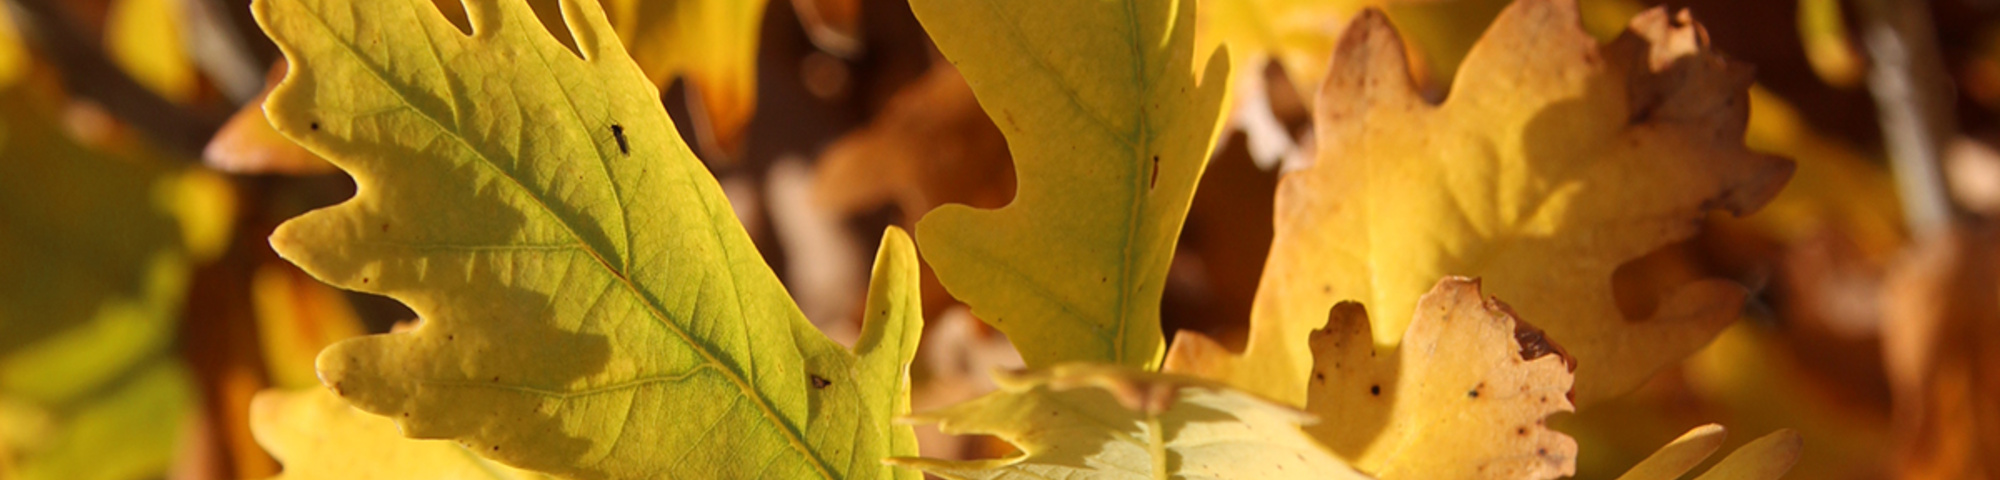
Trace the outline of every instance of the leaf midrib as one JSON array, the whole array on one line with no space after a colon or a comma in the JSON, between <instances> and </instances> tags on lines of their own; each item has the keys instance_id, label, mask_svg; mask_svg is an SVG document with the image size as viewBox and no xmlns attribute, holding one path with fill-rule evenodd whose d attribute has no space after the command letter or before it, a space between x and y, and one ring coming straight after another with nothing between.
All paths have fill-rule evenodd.
<instances>
[{"instance_id":1,"label":"leaf midrib","mask_svg":"<svg viewBox=\"0 0 2000 480\"><path fill-rule=\"evenodd\" d=\"M1134 122L1133 130L1120 137L1110 124L1080 100L1073 85L1041 56L1031 54L1027 57L1061 84L1066 98L1075 110L1112 137L1133 150L1128 160L1142 166L1133 170L1129 178L1132 184L1120 247L1119 280L1113 304L1113 324L1115 330L1110 339L1112 360L1117 363L1152 368L1144 363L1150 359L1128 361L1126 357L1127 327L1132 321L1128 307L1134 284L1131 272L1146 198L1151 192L1151 169L1160 168L1147 162L1146 150L1151 146L1154 135L1144 107L1156 86L1146 78L1147 64L1140 33L1142 29L1131 0L1123 2L1127 26L1126 39L1132 56L1131 75L1141 87L1137 96L1140 121ZM1006 34L1018 45L1028 45L1018 25L1011 21L997 23L1005 27ZM983 0L984 6L997 17L1006 10L996 5L994 0ZM1093 328L1093 333L1101 337L1105 336L1101 330ZM1051 303L1067 304L1059 300ZM1051 295L1051 299L1061 298Z\"/></svg>"},{"instance_id":2,"label":"leaf midrib","mask_svg":"<svg viewBox=\"0 0 2000 480\"><path fill-rule=\"evenodd\" d=\"M529 198L576 242L579 250L586 252L644 305L657 322L688 344L715 370L720 373L756 404L765 418L782 432L795 451L799 452L822 478L836 478L793 429L778 417L766 400L736 372L724 366L706 344L695 340L671 321L653 299L638 288L624 272L610 264L601 253L590 245L562 215L557 214L545 199L503 169L482 151L474 147L454 128L448 128L429 112L415 104L349 41L337 33L315 9L303 8L319 27L358 63L367 68L368 72L402 103L462 147L480 160L479 164L491 169L499 177L507 179L509 184ZM728 275L732 278L731 287L742 297L734 281L734 275ZM620 201L621 213L630 214ZM615 184L615 180L607 178L607 182ZM628 244L628 256L633 255ZM631 234L627 227L628 240Z\"/></svg>"}]
</instances>

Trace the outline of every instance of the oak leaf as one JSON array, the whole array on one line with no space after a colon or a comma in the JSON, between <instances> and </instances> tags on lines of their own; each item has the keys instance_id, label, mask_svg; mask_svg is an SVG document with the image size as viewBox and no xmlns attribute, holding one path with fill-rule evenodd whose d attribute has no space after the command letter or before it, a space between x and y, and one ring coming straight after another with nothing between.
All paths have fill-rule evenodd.
<instances>
[{"instance_id":1,"label":"oak leaf","mask_svg":"<svg viewBox=\"0 0 2000 480\"><path fill-rule=\"evenodd\" d=\"M1219 130L1222 98L1227 84L1227 54L1213 55L1203 71L1193 70L1193 0L1090 2L1047 0L970 4L939 0L917 0L910 6L945 56L957 66L987 113L1008 139L1019 187L1012 203L993 211L948 204L929 213L917 224L919 242L946 289L972 307L973 313L1007 334L1031 369L1068 361L1094 361L1144 368L1156 366L1163 349L1158 313L1165 277L1186 212Z\"/></svg>"},{"instance_id":2,"label":"oak leaf","mask_svg":"<svg viewBox=\"0 0 2000 480\"><path fill-rule=\"evenodd\" d=\"M1420 293L1435 279L1448 275L1474 276L1563 344L1578 361L1576 403L1584 406L1631 389L1660 368L1693 352L1734 319L1745 293L1728 280L1708 279L1677 288L1642 318L1626 318L1614 300L1609 282L1619 265L1691 235L1711 208L1745 214L1768 202L1792 171L1788 160L1751 153L1742 146L1750 69L1708 50L1703 29L1683 12L1678 18L1656 9L1634 19L1630 32L1602 46L1580 29L1574 0L1524 0L1509 7L1467 56L1451 93L1442 104L1427 103L1412 86L1401 42L1381 13L1363 13L1345 33L1316 109L1319 159L1280 180L1275 244L1260 289L1246 352L1240 357L1197 335L1180 335L1168 368L1217 378L1284 401L1300 402L1311 354L1299 339L1338 301L1358 300L1375 313L1374 343L1384 348L1399 345Z\"/></svg>"},{"instance_id":3,"label":"oak leaf","mask_svg":"<svg viewBox=\"0 0 2000 480\"><path fill-rule=\"evenodd\" d=\"M273 127L355 177L356 198L289 220L271 236L279 254L330 285L397 298L424 320L414 331L349 339L321 351L317 364L322 382L357 408L390 417L412 438L452 438L481 455L513 466L573 477L800 478L913 478L879 463L879 458L915 452L913 433L888 421L907 409L907 366L921 328L911 241L897 229L885 234L860 340L852 351L826 338L804 318L757 252L715 181L677 135L653 85L628 55L596 1L563 1L562 11L577 52L553 38L523 1L468 1L469 37L423 0L354 3L330 0L258 0L252 10L293 67L265 102Z\"/></svg>"},{"instance_id":4,"label":"oak leaf","mask_svg":"<svg viewBox=\"0 0 2000 480\"><path fill-rule=\"evenodd\" d=\"M360 480L417 478L462 480L487 479L531 480L553 478L539 473L517 469L482 458L458 444L442 440L409 439L399 433L392 420L353 408L325 389L312 388L301 391L270 390L257 394L250 407L251 426L258 443L284 465L284 472L274 479L293 480L325 479L332 480Z\"/></svg>"},{"instance_id":5,"label":"oak leaf","mask_svg":"<svg viewBox=\"0 0 2000 480\"><path fill-rule=\"evenodd\" d=\"M1481 297L1479 280L1446 277L1421 298L1399 349L1378 352L1370 334L1370 317L1361 305L1347 301L1334 307L1324 329L1314 332L1310 341L1315 358L1306 408L1322 420L1306 430L1362 470L1382 479L1413 478L1478 478L1545 479L1574 474L1577 446L1573 439L1545 426L1547 416L1573 410L1568 397L1572 380L1567 355L1536 328L1516 318L1505 303Z\"/></svg>"},{"instance_id":6,"label":"oak leaf","mask_svg":"<svg viewBox=\"0 0 2000 480\"><path fill-rule=\"evenodd\" d=\"M1147 479L1190 478L1229 479L1365 479L1297 429L1312 417L1299 411L1202 379L1107 365L1065 364L1047 370L998 375L999 391L943 410L912 416L914 423L937 423L946 434L992 434L1018 446L1022 452L1007 458L964 461L951 461L922 458L894 458L889 461L950 479L1029 479L1052 478Z\"/></svg>"}]
</instances>

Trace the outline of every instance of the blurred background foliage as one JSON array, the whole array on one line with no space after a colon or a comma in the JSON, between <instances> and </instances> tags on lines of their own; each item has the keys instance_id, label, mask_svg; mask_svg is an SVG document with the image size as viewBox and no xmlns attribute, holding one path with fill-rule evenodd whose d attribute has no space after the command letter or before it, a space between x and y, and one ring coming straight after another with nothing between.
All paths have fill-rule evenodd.
<instances>
[{"instance_id":1,"label":"blurred background foliage","mask_svg":"<svg viewBox=\"0 0 2000 480\"><path fill-rule=\"evenodd\" d=\"M261 91L286 68L249 18L246 0L6 0L0 15L0 479L264 478L278 470L247 429L249 397L264 388L312 388L314 353L339 338L386 330L413 316L393 301L332 290L277 257L264 240L278 221L351 196L352 181L270 129L261 113ZM1989 0L1582 1L1587 29L1608 40L1638 11L1657 4L1692 10L1719 50L1759 67L1747 144L1797 161L1797 174L1776 201L1747 218L1713 218L1702 235L1621 267L1614 282L1627 318L1644 318L1661 292L1700 277L1731 277L1754 292L1740 322L1703 351L1624 398L1557 420L1580 443L1579 478L1609 478L1689 427L1717 421L1747 433L1795 427L1807 441L1794 478L2000 478L2000 240L1992 226L2000 201L2000 2ZM900 0L605 0L627 44L663 90L664 105L723 185L749 230L809 317L838 340L856 336L869 256L885 225L905 226L944 202L996 208L1010 200L1015 185L1005 142ZM1447 97L1457 64L1505 0L1200 0L1201 43L1230 45L1236 82L1228 131L1197 192L1162 302L1165 331L1192 330L1239 345L1270 239L1273 192L1288 159L1310 156L1310 104L1344 21L1365 6L1382 7L1408 40L1419 83L1433 100ZM955 303L925 271L926 336L914 370L918 411L967 399L994 388L986 372L1020 364L1005 341ZM991 455L1005 446L922 432L924 455L947 458ZM553 32L562 30L554 0L530 0ZM440 10L463 21L455 1L439 0Z\"/></svg>"}]
</instances>

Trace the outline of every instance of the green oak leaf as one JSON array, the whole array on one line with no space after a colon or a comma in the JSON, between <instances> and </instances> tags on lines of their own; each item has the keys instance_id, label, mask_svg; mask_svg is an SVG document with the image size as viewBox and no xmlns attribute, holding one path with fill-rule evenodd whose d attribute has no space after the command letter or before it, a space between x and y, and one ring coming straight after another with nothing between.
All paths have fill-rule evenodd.
<instances>
[{"instance_id":1,"label":"green oak leaf","mask_svg":"<svg viewBox=\"0 0 2000 480\"><path fill-rule=\"evenodd\" d=\"M880 458L914 451L913 432L888 421L906 404L906 367L921 329L911 244L899 231L886 235L880 291L853 352L826 338L804 318L752 244L715 181L678 137L654 87L625 51L596 1L563 1L562 12L580 56L555 39L521 0L466 1L471 34L460 31L425 0L256 0L252 12L290 61L291 70L265 103L273 127L354 176L356 198L285 222L271 237L279 253L329 285L398 298L424 321L415 331L350 339L323 350L316 364L323 382L359 409L391 417L412 438L452 438L483 456L521 468L581 478L915 478L880 465Z\"/></svg>"},{"instance_id":2,"label":"green oak leaf","mask_svg":"<svg viewBox=\"0 0 2000 480\"><path fill-rule=\"evenodd\" d=\"M1219 131L1228 74L1227 53L1211 55L1204 71L1193 71L1195 0L1016 0L1006 1L912 0L911 8L947 58L958 67L986 112L1003 131L1016 164L1018 190L1013 203L993 211L948 204L929 213L917 224L919 243L949 293L971 305L973 313L1007 334L1030 367L1046 367L1058 362L1091 361L1154 369L1164 351L1158 311L1172 254L1194 192Z\"/></svg>"}]
</instances>

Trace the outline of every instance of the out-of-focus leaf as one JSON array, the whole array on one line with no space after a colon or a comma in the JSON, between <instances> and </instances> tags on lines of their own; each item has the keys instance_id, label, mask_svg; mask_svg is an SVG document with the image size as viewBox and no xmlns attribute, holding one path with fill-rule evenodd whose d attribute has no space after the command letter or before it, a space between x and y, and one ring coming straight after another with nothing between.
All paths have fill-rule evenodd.
<instances>
[{"instance_id":1,"label":"out-of-focus leaf","mask_svg":"<svg viewBox=\"0 0 2000 480\"><path fill-rule=\"evenodd\" d=\"M1756 151L1769 152L1795 159L1797 168L1792 180L1759 214L1733 221L1755 225L1760 231L1786 244L1798 244L1829 231L1838 233L1856 243L1867 255L1885 257L1895 252L1904 242L1903 221L1892 179L1883 167L1863 155L1855 145L1811 131L1796 109L1766 89L1754 86L1750 91L1750 120L1745 138L1746 145Z\"/></svg>"},{"instance_id":2,"label":"out-of-focus leaf","mask_svg":"<svg viewBox=\"0 0 2000 480\"><path fill-rule=\"evenodd\" d=\"M171 101L186 103L194 100L201 87L195 65L184 47L181 26L181 3L174 0L116 0L111 3L106 22L104 47L109 58L142 86Z\"/></svg>"},{"instance_id":3,"label":"out-of-focus leaf","mask_svg":"<svg viewBox=\"0 0 2000 480\"><path fill-rule=\"evenodd\" d=\"M12 87L25 72L29 63L29 58L25 46L21 43L7 9L0 7L0 88Z\"/></svg>"},{"instance_id":4,"label":"out-of-focus leaf","mask_svg":"<svg viewBox=\"0 0 2000 480\"><path fill-rule=\"evenodd\" d=\"M1803 446L1801 436L1790 430L1779 430L1744 445L1698 476L1694 480L1776 480L1784 476L1797 460ZM1622 480L1672 480L1684 477L1720 447L1727 431L1719 425L1710 424L1697 427L1671 442L1618 478Z\"/></svg>"},{"instance_id":5,"label":"out-of-focus leaf","mask_svg":"<svg viewBox=\"0 0 2000 480\"><path fill-rule=\"evenodd\" d=\"M0 265L8 265L0 275L0 392L58 404L101 386L168 346L194 263L217 253L227 239L229 195L225 185L211 175L168 167L162 163L117 156L79 146L57 127L52 99L22 84L0 92Z\"/></svg>"},{"instance_id":6,"label":"out-of-focus leaf","mask_svg":"<svg viewBox=\"0 0 2000 480\"><path fill-rule=\"evenodd\" d=\"M1022 453L1006 458L965 461L950 461L920 458L896 458L889 461L950 479L1033 479L1056 478L1135 479L1203 478L1208 479L1365 479L1297 429L1310 415L1224 386L1190 377L1148 372L1122 366L1067 364L1042 371L999 375L1000 391L935 412L912 416L913 423L937 423L946 434L993 434L1020 447Z\"/></svg>"},{"instance_id":7,"label":"out-of-focus leaf","mask_svg":"<svg viewBox=\"0 0 2000 480\"><path fill-rule=\"evenodd\" d=\"M946 57L958 67L986 111L1007 138L1020 187L1012 203L995 211L947 204L924 216L917 229L926 256L949 291L972 307L973 313L1007 334L1031 369L1068 361L1095 361L1144 368L1155 367L1163 350L1158 311L1166 274L1190 201L1220 127L1221 105L1227 82L1227 54L1213 55L1203 71L1194 70L1193 0L1090 2L1051 0L972 4L935 0L914 1L911 7Z\"/></svg>"},{"instance_id":8,"label":"out-of-focus leaf","mask_svg":"<svg viewBox=\"0 0 2000 480\"><path fill-rule=\"evenodd\" d=\"M40 437L15 448L18 480L137 480L155 478L166 471L172 461L180 431L195 402L192 381L182 365L170 359L155 357L97 390L48 410L50 422Z\"/></svg>"},{"instance_id":9,"label":"out-of-focus leaf","mask_svg":"<svg viewBox=\"0 0 2000 480\"><path fill-rule=\"evenodd\" d=\"M1865 62L1849 35L1841 11L1841 2L1837 0L1798 0L1797 29L1809 64L1822 81L1837 87L1851 88L1860 84L1864 72Z\"/></svg>"},{"instance_id":10,"label":"out-of-focus leaf","mask_svg":"<svg viewBox=\"0 0 2000 480\"><path fill-rule=\"evenodd\" d=\"M288 264L272 263L258 267L250 287L259 338L268 375L276 388L295 389L320 385L313 364L319 352L336 341L366 334L350 302L338 291L319 282Z\"/></svg>"},{"instance_id":11,"label":"out-of-focus leaf","mask_svg":"<svg viewBox=\"0 0 2000 480\"><path fill-rule=\"evenodd\" d=\"M26 417L33 432L9 431L4 438L8 466L22 479L135 479L164 473L182 420L188 413L192 388L181 366L167 357L194 265L220 253L229 235L232 196L224 180L131 152L94 150L83 146L59 127L60 98L47 83L15 79L0 88L0 265L7 266L0 274L0 402L9 405L7 423ZM0 50L12 45L12 36L0 37Z\"/></svg>"},{"instance_id":12,"label":"out-of-focus leaf","mask_svg":"<svg viewBox=\"0 0 2000 480\"><path fill-rule=\"evenodd\" d=\"M913 229L918 218L941 204L960 203L983 209L1004 206L1014 195L1015 177L1005 138L980 106L962 76L948 62L938 62L918 80L895 94L868 125L845 135L825 149L817 161L812 190L815 204L847 219L894 205L902 216L896 223ZM928 267L922 271L924 302L928 319L955 302Z\"/></svg>"},{"instance_id":13,"label":"out-of-focus leaf","mask_svg":"<svg viewBox=\"0 0 2000 480\"><path fill-rule=\"evenodd\" d=\"M1768 202L1791 173L1789 161L1750 152L1739 143L1747 113L1748 68L1708 50L1703 30L1684 13L1676 19L1657 9L1633 19L1631 32L1602 46L1580 29L1574 0L1523 0L1508 8L1469 55L1450 96L1440 106L1424 101L1411 84L1402 43L1382 15L1364 14L1347 30L1320 98L1317 163L1280 180L1276 239L1255 307L1247 350L1241 357L1198 335L1180 335L1168 368L1219 379L1291 403L1302 400L1311 352L1298 339L1320 323L1337 301L1357 300L1369 307L1377 346L1399 345L1419 295L1443 275L1479 276L1492 291L1563 343L1578 361L1576 400L1582 406L1628 391L1660 368L1689 355L1735 318L1744 290L1726 279L1709 279L1683 286L1662 299L1646 319L1627 319L1612 297L1611 275L1622 264L1692 235L1711 208L1745 214Z\"/></svg>"},{"instance_id":14,"label":"out-of-focus leaf","mask_svg":"<svg viewBox=\"0 0 2000 480\"><path fill-rule=\"evenodd\" d=\"M1335 306L1324 327L1310 337L1315 361L1306 408L1322 420L1306 430L1361 470L1382 479L1475 478L1546 479L1574 474L1577 446L1573 439L1546 426L1545 419L1552 414L1573 410L1568 397L1572 380L1566 353L1538 330L1515 317L1504 302L1482 298L1479 280L1445 277L1419 301L1400 348L1379 353L1370 333L1370 318L1361 304L1346 302Z\"/></svg>"},{"instance_id":15,"label":"out-of-focus leaf","mask_svg":"<svg viewBox=\"0 0 2000 480\"><path fill-rule=\"evenodd\" d=\"M1960 227L1918 244L1892 269L1882 293L1885 310L1882 335L1885 364L1894 397L1897 427L1904 435L1896 453L1900 479L1990 478L2000 469L2000 406L1993 400L2000 397L2000 305L1993 300L2000 294L2000 234L1988 227Z\"/></svg>"},{"instance_id":16,"label":"out-of-focus leaf","mask_svg":"<svg viewBox=\"0 0 2000 480\"><path fill-rule=\"evenodd\" d=\"M507 480L553 479L539 473L517 469L482 458L465 447L449 441L409 439L398 432L394 421L355 409L322 388L314 387L301 391L266 390L254 399L249 412L252 428L257 440L285 466L279 480L378 480L401 479L468 480L480 479Z\"/></svg>"}]
</instances>

